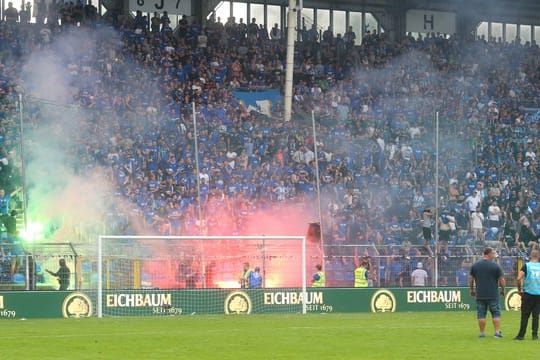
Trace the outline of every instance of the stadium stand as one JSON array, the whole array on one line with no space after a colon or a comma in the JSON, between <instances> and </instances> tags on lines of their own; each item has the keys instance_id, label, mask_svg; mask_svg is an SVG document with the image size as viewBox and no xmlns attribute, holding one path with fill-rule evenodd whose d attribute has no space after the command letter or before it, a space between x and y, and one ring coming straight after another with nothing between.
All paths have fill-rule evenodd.
<instances>
[{"instance_id":1,"label":"stadium stand","mask_svg":"<svg viewBox=\"0 0 540 360\"><path fill-rule=\"evenodd\" d=\"M440 112L440 167L439 192L442 206L454 220L447 245L438 254L441 265L458 255L476 254L483 240L475 239L469 223L470 197L480 196L486 241L494 242L504 254L513 255L536 244L540 231L540 208L536 205L540 187L538 121L522 104L540 105L540 51L537 44L431 35L392 42L384 34L368 33L360 46L354 46L354 34L324 34L321 41L304 33L295 53L294 121L285 124L281 119L282 106L278 103L268 115L249 109L234 95L234 91L279 89L284 71L285 44L256 23L245 26L230 19L225 23L183 23L175 33L164 15L149 28L139 13L132 19L99 19L93 9L68 6L50 10L48 17L62 19L48 24L4 21L0 22L0 156L1 160L0 186L9 192L20 186L20 164L17 159L18 145L17 97L22 88L22 64L35 48L48 52L63 35L99 40L100 47L80 47L69 63L62 64L75 90L72 102L82 109L84 127L76 147L69 151L77 156L73 163L79 175L89 174L97 167L105 167L114 186L114 197L124 199L124 209L114 202L104 219L109 234L132 234L140 230L157 234L196 234L201 231L197 217L197 175L202 179L201 195L207 234L243 235L246 224L262 210L282 208L286 203L305 207L316 195L315 156L319 161L324 209L322 229L331 285L351 284L350 262L342 257L354 255L341 245L362 245L362 256L381 256L379 283L398 285L400 269L416 265L415 258L430 256L423 244L420 221L423 208L435 206L434 163L434 108ZM193 149L192 101L197 104L199 128L199 155ZM44 120L36 105L28 104L29 127L37 128ZM309 119L314 109L318 123L318 151L316 155ZM461 267L461 260L442 271L448 285L455 285L449 269ZM194 169L194 156L201 158L200 175ZM422 259L429 270L434 262ZM1 278L15 275L4 270ZM115 26L113 37L108 27ZM492 207L496 200L500 211Z\"/></svg>"}]
</instances>

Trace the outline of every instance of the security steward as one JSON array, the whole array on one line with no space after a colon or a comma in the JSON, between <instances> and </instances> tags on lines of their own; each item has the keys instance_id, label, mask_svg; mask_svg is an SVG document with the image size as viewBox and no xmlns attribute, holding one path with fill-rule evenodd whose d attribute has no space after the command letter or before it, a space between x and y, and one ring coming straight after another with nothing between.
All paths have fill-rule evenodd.
<instances>
[{"instance_id":1,"label":"security steward","mask_svg":"<svg viewBox=\"0 0 540 360\"><path fill-rule=\"evenodd\" d=\"M369 274L368 265L367 261L363 260L360 265L360 266L355 269L354 272L354 287L357 288L367 288L368 286L368 280Z\"/></svg>"},{"instance_id":2,"label":"security steward","mask_svg":"<svg viewBox=\"0 0 540 360\"><path fill-rule=\"evenodd\" d=\"M312 287L326 287L325 276L324 272L322 270L322 265L317 263L316 268L317 272L313 275L312 280Z\"/></svg>"},{"instance_id":3,"label":"security steward","mask_svg":"<svg viewBox=\"0 0 540 360\"><path fill-rule=\"evenodd\" d=\"M526 332L529 317L532 313L532 340L538 340L538 333L540 309L540 252L537 250L532 250L530 254L530 261L523 265L519 273L517 279L517 283L518 291L521 296L521 317L520 328L518 333L514 340L523 340Z\"/></svg>"}]
</instances>

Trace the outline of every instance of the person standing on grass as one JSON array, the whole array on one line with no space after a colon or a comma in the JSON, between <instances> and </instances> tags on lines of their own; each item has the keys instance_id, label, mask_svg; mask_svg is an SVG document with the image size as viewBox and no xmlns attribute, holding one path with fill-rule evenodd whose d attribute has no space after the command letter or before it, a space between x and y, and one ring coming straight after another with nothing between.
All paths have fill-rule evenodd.
<instances>
[{"instance_id":1,"label":"person standing on grass","mask_svg":"<svg viewBox=\"0 0 540 360\"><path fill-rule=\"evenodd\" d=\"M529 318L532 312L532 340L538 340L538 333L540 309L540 252L537 250L532 250L530 254L530 261L523 265L517 277L517 287L521 297L521 315L520 328L518 333L514 340L524 340Z\"/></svg>"},{"instance_id":2,"label":"person standing on grass","mask_svg":"<svg viewBox=\"0 0 540 360\"><path fill-rule=\"evenodd\" d=\"M504 298L505 292L505 283L503 271L499 265L493 261L496 256L495 252L492 248L486 247L483 253L483 258L471 266L469 281L470 293L471 297L476 297L477 313L478 326L480 331L479 338L485 338L486 317L488 308L491 314L495 331L494 338L503 338L500 328L500 319L501 313L500 309L498 288L500 285L500 293Z\"/></svg>"}]
</instances>

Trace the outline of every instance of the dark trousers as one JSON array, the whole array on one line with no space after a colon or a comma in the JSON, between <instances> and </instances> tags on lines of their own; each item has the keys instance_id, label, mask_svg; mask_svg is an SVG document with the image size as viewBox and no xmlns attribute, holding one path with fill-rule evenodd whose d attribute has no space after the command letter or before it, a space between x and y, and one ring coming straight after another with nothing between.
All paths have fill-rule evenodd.
<instances>
[{"instance_id":1,"label":"dark trousers","mask_svg":"<svg viewBox=\"0 0 540 360\"><path fill-rule=\"evenodd\" d=\"M59 290L62 291L66 291L68 289L69 285L69 283L60 283L60 285Z\"/></svg>"},{"instance_id":2,"label":"dark trousers","mask_svg":"<svg viewBox=\"0 0 540 360\"><path fill-rule=\"evenodd\" d=\"M523 337L525 335L528 323L528 320L532 312L532 335L534 336L538 335L539 320L540 308L540 295L532 295L527 293L523 293L521 305L521 320L519 332L517 336Z\"/></svg>"}]
</instances>

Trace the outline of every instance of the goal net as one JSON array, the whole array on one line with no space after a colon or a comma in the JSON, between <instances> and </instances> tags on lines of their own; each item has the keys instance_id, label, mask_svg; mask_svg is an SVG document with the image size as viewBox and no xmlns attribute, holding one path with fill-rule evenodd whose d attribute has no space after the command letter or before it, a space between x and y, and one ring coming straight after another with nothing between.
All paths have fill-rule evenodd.
<instances>
[{"instance_id":1,"label":"goal net","mask_svg":"<svg viewBox=\"0 0 540 360\"><path fill-rule=\"evenodd\" d=\"M306 312L307 283L306 268L315 264L307 264L306 253L310 252L312 261L320 261L315 249L306 247L306 238L301 236L99 236L96 263L83 262L83 269L95 269L98 276L83 276L83 288L97 288L97 316L145 316L207 314L233 314L279 312Z\"/></svg>"}]
</instances>

